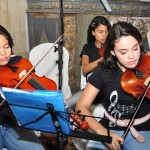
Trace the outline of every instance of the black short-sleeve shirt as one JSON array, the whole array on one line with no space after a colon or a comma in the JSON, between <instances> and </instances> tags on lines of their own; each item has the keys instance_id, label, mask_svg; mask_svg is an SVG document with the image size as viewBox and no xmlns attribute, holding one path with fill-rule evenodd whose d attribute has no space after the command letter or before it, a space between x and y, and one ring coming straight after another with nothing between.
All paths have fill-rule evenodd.
<instances>
[{"instance_id":1,"label":"black short-sleeve shirt","mask_svg":"<svg viewBox=\"0 0 150 150\"><path fill-rule=\"evenodd\" d=\"M89 62L92 62L100 58L99 51L100 49L96 47L94 42L92 43L86 44L84 45L82 50L80 56L82 59L82 55L86 55L89 56Z\"/></svg>"},{"instance_id":2,"label":"black short-sleeve shirt","mask_svg":"<svg viewBox=\"0 0 150 150\"><path fill-rule=\"evenodd\" d=\"M138 100L134 99L134 97L124 92L121 87L120 84L121 77L123 73L120 69L119 66L115 73L110 70L106 69L108 70L105 69L101 66L96 69L90 77L89 76L88 82L101 91L102 89L104 96L104 97L102 100L105 108L114 118L121 119L130 119L133 115L139 102ZM149 113L150 113L150 102L145 100L141 108L140 109L136 118L139 118L144 116ZM138 131L139 130L143 129L148 130L150 129L150 118L147 122L137 126ZM115 128L117 129L119 128L114 126L114 127L111 128ZM142 129L141 127L142 125Z\"/></svg>"},{"instance_id":3,"label":"black short-sleeve shirt","mask_svg":"<svg viewBox=\"0 0 150 150\"><path fill-rule=\"evenodd\" d=\"M81 59L83 55L87 55L89 57L89 61L90 63L100 58L100 53L99 55L100 48L97 48L94 42L90 43L84 45L80 55ZM101 92L101 94L99 93L95 99L93 103L93 104L97 104L100 103L103 96ZM91 74L91 72L87 74L87 77L90 73Z\"/></svg>"}]
</instances>

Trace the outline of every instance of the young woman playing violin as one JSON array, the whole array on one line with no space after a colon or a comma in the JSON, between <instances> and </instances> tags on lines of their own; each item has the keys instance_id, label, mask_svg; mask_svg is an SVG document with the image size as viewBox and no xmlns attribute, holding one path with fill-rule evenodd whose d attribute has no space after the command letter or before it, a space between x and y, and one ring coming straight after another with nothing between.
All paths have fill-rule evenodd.
<instances>
[{"instance_id":1,"label":"young woman playing violin","mask_svg":"<svg viewBox=\"0 0 150 150\"><path fill-rule=\"evenodd\" d=\"M87 75L97 68L98 64L98 63L102 61L102 57L101 59L99 53L101 47L102 47L106 40L109 30L111 26L109 22L105 17L101 16L97 16L93 18L88 28L87 35L87 44L84 45L81 53L80 56L82 59L82 70L84 75Z\"/></svg>"},{"instance_id":2,"label":"young woman playing violin","mask_svg":"<svg viewBox=\"0 0 150 150\"><path fill-rule=\"evenodd\" d=\"M109 22L105 17L101 16L97 16L93 18L88 28L87 35L87 44L84 45L80 55L82 64L82 71L85 77L88 78L94 70L98 67L98 63L102 61L102 56L100 56L99 52L101 51L100 49L102 48L105 43L109 30L111 27L110 23ZM95 99L93 103L96 104L100 102L101 96L102 95L98 95Z\"/></svg>"},{"instance_id":3,"label":"young woman playing violin","mask_svg":"<svg viewBox=\"0 0 150 150\"><path fill-rule=\"evenodd\" d=\"M6 105L2 106L1 105L0 112L0 150L4 150L2 149L5 148L11 150L44 150L44 148L40 143L33 131L32 131L17 127L13 122L11 118L11 116L8 112L5 106ZM13 44L13 40L11 36L8 32L4 27L0 25L0 67L7 65L11 58ZM3 99L0 95L0 104ZM2 79L0 80L4 80L6 79Z\"/></svg>"},{"instance_id":4,"label":"young woman playing violin","mask_svg":"<svg viewBox=\"0 0 150 150\"><path fill-rule=\"evenodd\" d=\"M132 69L136 67L140 62L142 56L144 60L143 55L144 51L141 45L142 39L141 35L137 29L129 23L123 22L119 22L115 24L109 31L105 45L104 58L100 65L93 73L88 79L88 83L81 96L76 106L76 111L81 110L81 114L92 116L90 111L90 107L97 94L103 90L104 95L104 99L102 99L105 109L105 117L109 119L110 136L112 137L112 143L104 143L100 142L94 146L96 147L91 149L100 150L105 149L116 150L120 150L120 144L123 144L124 150L142 150L147 149L150 145L150 102L147 100L150 98L145 98L144 102L140 108L136 117L128 133L125 138L122 136L127 127L129 121L132 117L139 103L140 102L131 95L132 94L127 94L121 87L121 78L124 73L127 69ZM88 122L90 129L91 129L98 134L107 136L107 127L105 119L103 119L99 122L93 117L86 117L86 121ZM150 81L149 74L144 82L143 80L143 84L146 84ZM89 145L86 150L90 150ZM148 63L144 65L149 65Z\"/></svg>"}]
</instances>

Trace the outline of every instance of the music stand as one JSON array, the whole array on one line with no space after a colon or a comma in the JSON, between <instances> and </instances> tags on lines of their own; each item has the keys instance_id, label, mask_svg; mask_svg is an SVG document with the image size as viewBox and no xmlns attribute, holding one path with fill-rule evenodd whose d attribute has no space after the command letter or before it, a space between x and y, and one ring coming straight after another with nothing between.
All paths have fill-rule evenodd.
<instances>
[{"instance_id":1,"label":"music stand","mask_svg":"<svg viewBox=\"0 0 150 150\"><path fill-rule=\"evenodd\" d=\"M61 91L25 91L16 89L2 88L2 92L5 97L7 102L11 109L14 117L18 125L21 127L33 130L57 134L57 138L61 141L63 142L62 135L69 135L72 133L71 132L68 114L67 115L63 100ZM64 143L58 143L61 145Z\"/></svg>"},{"instance_id":2,"label":"music stand","mask_svg":"<svg viewBox=\"0 0 150 150\"><path fill-rule=\"evenodd\" d=\"M105 136L87 132L76 128L73 130L71 130L69 117L65 107L61 91L46 91L42 90L28 91L16 89L12 89L3 87L2 92L5 97L7 102L11 109L15 119L18 125L21 127L33 130L52 133L59 135L57 136L59 143L60 147L63 147L63 139L62 135L73 136L78 138L82 138L86 139L93 140L110 143L112 139L109 134L109 132L108 131L108 136Z\"/></svg>"}]
</instances>

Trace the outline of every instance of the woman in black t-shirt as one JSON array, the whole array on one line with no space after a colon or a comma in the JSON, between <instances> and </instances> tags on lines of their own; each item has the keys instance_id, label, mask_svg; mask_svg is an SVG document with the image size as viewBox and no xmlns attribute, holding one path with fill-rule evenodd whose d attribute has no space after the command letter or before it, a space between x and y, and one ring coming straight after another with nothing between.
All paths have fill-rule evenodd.
<instances>
[{"instance_id":1,"label":"woman in black t-shirt","mask_svg":"<svg viewBox=\"0 0 150 150\"><path fill-rule=\"evenodd\" d=\"M95 149L103 149L120 150L120 144L123 144L125 150L144 150L150 147L150 103L147 97L139 110L135 120L131 126L129 132L124 139L122 136L128 125L129 119L131 119L137 108L139 101L132 96L123 91L120 85L120 81L123 74L127 68L131 69L135 68L138 64L141 58L144 53L144 51L141 45L142 39L141 35L137 29L129 23L123 22L118 22L111 28L108 34L107 39L105 44L105 48L103 61L100 66L93 73L89 78L88 81L89 82L83 92L76 106L76 111L81 110L82 114L87 115L92 115L90 111L90 107L94 99L99 92L103 90L104 96L102 100L105 108L105 116L110 119L109 126L111 130L109 135L113 138L111 143L101 143L101 142L97 145L95 145ZM90 128L91 129L98 134L107 136L107 125L104 118L100 123L94 118L87 117L86 120L89 124ZM150 76L144 82L145 86L150 80Z\"/></svg>"},{"instance_id":2,"label":"woman in black t-shirt","mask_svg":"<svg viewBox=\"0 0 150 150\"><path fill-rule=\"evenodd\" d=\"M93 18L89 25L87 32L87 43L84 45L80 55L82 65L81 67L82 71L81 78L81 84L80 88L83 89L84 89L86 84L87 84L87 79L98 66L98 64L103 58L99 55L100 49L104 44L110 28L111 26L109 22L105 17L101 16L97 16ZM102 93L99 93L96 97L91 108L93 114L103 116L104 112L104 109L102 105L101 104L101 100L103 97ZM79 141L82 143L77 145L81 145L82 148L85 143L85 141L83 142ZM100 111L96 111L100 109L102 110ZM93 141L89 141L90 143L92 142L93 144ZM78 141L75 143L79 143Z\"/></svg>"},{"instance_id":3,"label":"woman in black t-shirt","mask_svg":"<svg viewBox=\"0 0 150 150\"><path fill-rule=\"evenodd\" d=\"M99 63L102 59L99 54L100 49L106 41L107 35L111 26L109 22L105 17L101 16L98 16L94 17L90 24L88 28L87 35L87 44L84 45L81 53L80 56L82 59L82 70L84 75L86 75L90 73L98 66L98 61Z\"/></svg>"},{"instance_id":4,"label":"woman in black t-shirt","mask_svg":"<svg viewBox=\"0 0 150 150\"><path fill-rule=\"evenodd\" d=\"M3 104L3 99L0 94L0 150L4 150L2 149L5 148L11 150L44 150L44 147L41 145L39 140L33 131L21 128L21 127L16 126L15 121L12 120L12 115L7 105ZM12 51L13 44L13 40L11 36L8 32L4 27L0 25L0 64L1 72L3 69L2 65L3 66L8 65L6 64L10 63ZM6 79L2 79L0 80L5 82ZM9 75L7 73L7 79ZM3 73L4 75L4 71L0 73ZM11 85L11 80L10 83Z\"/></svg>"},{"instance_id":5,"label":"woman in black t-shirt","mask_svg":"<svg viewBox=\"0 0 150 150\"><path fill-rule=\"evenodd\" d=\"M111 27L110 23L109 22L105 17L101 16L98 16L94 17L90 24L88 28L87 35L87 44L84 45L80 55L82 64L82 70L83 74L87 79L91 74L97 67L99 62L101 62L103 58L102 57L99 53L102 46L104 46L104 44L106 40L109 30ZM100 103L100 99L102 98L102 95L99 94L95 99L93 103L95 104Z\"/></svg>"}]
</instances>

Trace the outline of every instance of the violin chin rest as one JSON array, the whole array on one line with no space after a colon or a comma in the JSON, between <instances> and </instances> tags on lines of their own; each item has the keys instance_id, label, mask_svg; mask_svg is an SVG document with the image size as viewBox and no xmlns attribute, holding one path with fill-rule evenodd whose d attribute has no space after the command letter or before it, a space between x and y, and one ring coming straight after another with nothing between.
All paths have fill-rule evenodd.
<instances>
[{"instance_id":1,"label":"violin chin rest","mask_svg":"<svg viewBox=\"0 0 150 150\"><path fill-rule=\"evenodd\" d=\"M14 64L19 62L22 58L22 56L20 56L12 55L8 63L9 64Z\"/></svg>"}]
</instances>

